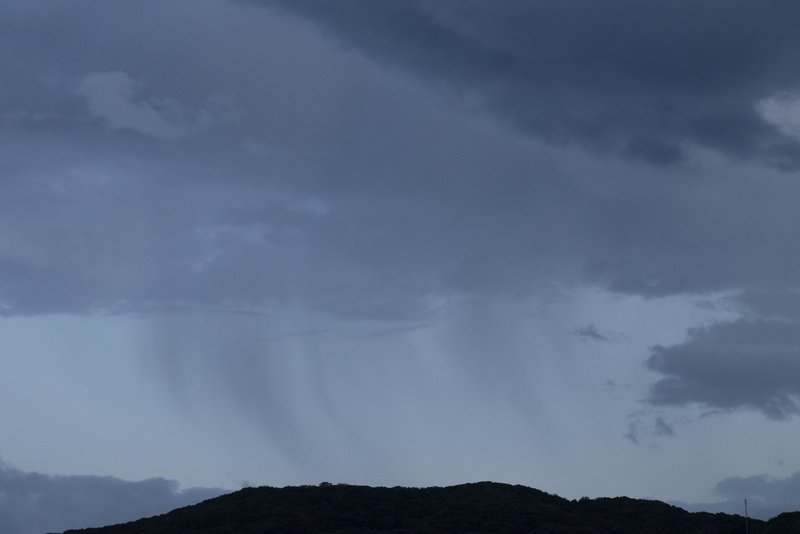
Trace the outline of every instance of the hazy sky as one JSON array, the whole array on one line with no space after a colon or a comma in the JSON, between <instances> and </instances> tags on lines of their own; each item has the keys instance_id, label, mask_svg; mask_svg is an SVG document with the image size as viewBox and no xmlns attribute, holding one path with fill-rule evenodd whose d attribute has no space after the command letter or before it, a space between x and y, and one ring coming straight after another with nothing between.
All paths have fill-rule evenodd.
<instances>
[{"instance_id":1,"label":"hazy sky","mask_svg":"<svg viewBox=\"0 0 800 534\"><path fill-rule=\"evenodd\" d=\"M35 532L131 519L242 486L337 482L377 485L443 485L482 480L525 484L570 498L623 495L658 498L739 512L744 496L756 516L796 508L800 479L800 208L800 3L788 0L603 0L283 0L1 0L0 13L0 531Z\"/></svg>"}]
</instances>

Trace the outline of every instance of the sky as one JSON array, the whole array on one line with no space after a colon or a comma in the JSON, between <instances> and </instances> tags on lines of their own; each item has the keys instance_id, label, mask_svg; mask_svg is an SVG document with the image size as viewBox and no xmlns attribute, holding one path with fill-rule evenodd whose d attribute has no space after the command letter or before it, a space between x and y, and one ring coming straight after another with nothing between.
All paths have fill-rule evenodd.
<instances>
[{"instance_id":1,"label":"sky","mask_svg":"<svg viewBox=\"0 0 800 534\"><path fill-rule=\"evenodd\" d=\"M797 2L581 0L336 0L3 0L0 11L0 531L23 534L131 520L246 486L333 483L426 486L489 480L523 484L570 498L626 495L678 502L687 508L742 513L742 498L757 518L797 509L800 480L800 250L800 38Z\"/></svg>"}]
</instances>

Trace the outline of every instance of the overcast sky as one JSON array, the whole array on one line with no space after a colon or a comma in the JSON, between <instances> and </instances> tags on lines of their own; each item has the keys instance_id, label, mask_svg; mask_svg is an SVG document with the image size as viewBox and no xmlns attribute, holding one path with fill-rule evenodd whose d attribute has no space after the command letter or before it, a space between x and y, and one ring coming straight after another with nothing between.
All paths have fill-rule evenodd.
<instances>
[{"instance_id":1,"label":"overcast sky","mask_svg":"<svg viewBox=\"0 0 800 534\"><path fill-rule=\"evenodd\" d=\"M443 485L482 480L525 484L570 498L629 495L739 512L744 496L757 517L797 508L800 479L800 209L800 4L794 1L716 0L506 0L123 0L5 0L0 3L0 520L3 532L39 532L132 519L247 485L289 485L324 481L379 485Z\"/></svg>"}]
</instances>

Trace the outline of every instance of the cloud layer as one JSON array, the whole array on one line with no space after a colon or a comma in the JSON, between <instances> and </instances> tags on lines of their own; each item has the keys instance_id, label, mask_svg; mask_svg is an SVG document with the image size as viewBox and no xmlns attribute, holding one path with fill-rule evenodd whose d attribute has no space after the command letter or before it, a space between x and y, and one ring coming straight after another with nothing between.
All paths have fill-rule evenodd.
<instances>
[{"instance_id":1,"label":"cloud layer","mask_svg":"<svg viewBox=\"0 0 800 534\"><path fill-rule=\"evenodd\" d=\"M121 44L132 37L127 25L114 34L100 30L120 16L166 20L181 13L145 3L142 13L109 10L90 2L58 12L64 22L47 49L69 50L68 59L58 62L28 40L45 29L34 8L19 7L7 21L3 47L18 50L27 69L4 71L9 81L0 116L11 143L1 163L5 172L0 267L5 280L0 297L5 314L193 307L250 309L293 301L334 314L412 321L428 320L443 300L466 294L527 294L549 284L590 284L625 294L656 296L800 285L791 268L800 254L791 244L800 224L791 201L799 187L783 173L763 169L761 162L791 164L797 141L775 117L794 85L796 36L785 23L796 8L784 2L760 10L745 2L722 5L676 2L646 12L632 2L615 1L603 6L566 6L553 2L514 2L491 7L479 2L388 2L379 9L364 1L331 4L258 2L270 11L207 2L195 15L197 26L225 43L215 48L192 32L175 36L166 22L152 25L147 43L135 50ZM273 16L278 8L319 24L342 46L336 47L302 22ZM235 38L223 37L212 19L240 29ZM614 154L643 156L650 164L620 163ZM707 148L749 162L744 166L708 155ZM691 164L661 169L657 163L688 159ZM184 62L186 49L211 62ZM84 27L89 8L98 23ZM483 121L488 113L500 129ZM295 61L286 48L306 59Z\"/></svg>"}]
</instances>

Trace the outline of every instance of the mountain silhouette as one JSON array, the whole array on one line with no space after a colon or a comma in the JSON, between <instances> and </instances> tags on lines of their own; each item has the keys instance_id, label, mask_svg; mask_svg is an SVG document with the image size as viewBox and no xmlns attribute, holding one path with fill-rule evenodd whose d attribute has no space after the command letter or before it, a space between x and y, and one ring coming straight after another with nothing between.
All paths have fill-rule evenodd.
<instances>
[{"instance_id":1,"label":"mountain silhouette","mask_svg":"<svg viewBox=\"0 0 800 534\"><path fill-rule=\"evenodd\" d=\"M528 487L488 482L481 482L447 487L416 488L398 487L373 487L323 483L317 486L247 488L158 516L119 525L68 531L64 534L118 534L170 533L191 534L220 533L299 533L314 532L337 533L539 533L648 534L671 533L743 534L748 527L750 534L763 534L800 532L800 512L784 513L768 521L750 519L747 525L743 516L716 513L693 513L659 501L623 497L569 500Z\"/></svg>"}]
</instances>

